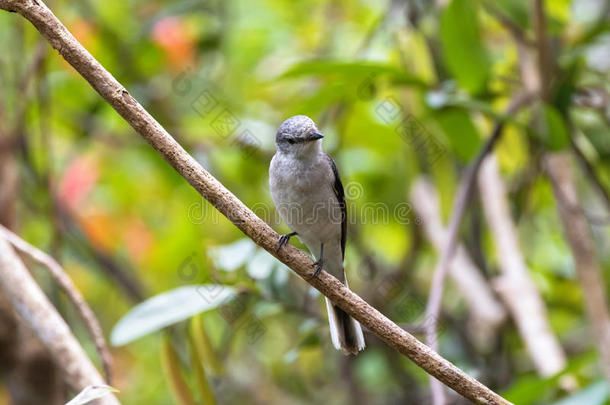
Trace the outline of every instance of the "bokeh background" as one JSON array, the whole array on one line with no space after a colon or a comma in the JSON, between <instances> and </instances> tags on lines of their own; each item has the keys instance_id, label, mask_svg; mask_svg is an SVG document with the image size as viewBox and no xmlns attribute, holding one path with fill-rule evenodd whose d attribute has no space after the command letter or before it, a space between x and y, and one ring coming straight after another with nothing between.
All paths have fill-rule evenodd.
<instances>
[{"instance_id":1,"label":"bokeh background","mask_svg":"<svg viewBox=\"0 0 610 405\"><path fill-rule=\"evenodd\" d=\"M73 34L202 165L281 234L289 231L276 217L268 190L268 165L273 154L275 129L284 119L300 113L312 117L325 135L324 148L336 159L346 190L350 220L345 263L351 288L392 319L421 338L423 314L438 253L412 200L412 186L425 175L438 193L440 219L446 224L460 177L483 143L511 98L522 91L527 80L519 68L522 48L537 60L532 4L525 0L377 1L180 0L170 1L53 1L47 3ZM322 296L256 246L206 202L121 119L25 20L3 11L0 15L0 173L2 223L59 260L94 309L108 338L118 321L137 304L157 294L196 284L220 284L233 288L233 301L111 349L115 362L115 385L123 404L177 404L181 384L198 403L213 403L210 396L201 395L200 364L217 404L429 404L429 379L423 371L366 332L368 348L355 358L346 358L331 347ZM578 162L571 145L575 144L606 191L610 188L609 86L610 42L606 3L598 0L545 1L546 33L558 72L551 81L557 90L544 107L544 125L536 125L533 107L511 115L495 153L529 275L544 302L551 330L566 355L565 367L552 375L539 374L510 315L497 325L474 325L467 301L452 279L448 279L440 321L440 354L516 404L606 404L610 396L570 250L564 238L552 186L542 168L541 157L550 150L570 154L581 200L590 221L605 284L610 270L609 206ZM483 212L484 193L476 190L461 228L461 242L498 303L505 305L491 286L500 272L498 251ZM96 352L70 303L42 269L34 269L35 276L96 363ZM0 403L12 403L6 387L0 389ZM176 295L167 306L188 305ZM192 360L193 347L199 347L199 358ZM450 403L466 403L455 395Z\"/></svg>"}]
</instances>

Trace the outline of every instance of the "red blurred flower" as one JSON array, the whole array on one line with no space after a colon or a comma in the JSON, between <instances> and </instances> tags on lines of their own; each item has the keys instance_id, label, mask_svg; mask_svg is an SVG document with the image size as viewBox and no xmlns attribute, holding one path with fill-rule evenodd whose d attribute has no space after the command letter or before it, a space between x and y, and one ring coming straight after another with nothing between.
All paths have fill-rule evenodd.
<instances>
[{"instance_id":1,"label":"red blurred flower","mask_svg":"<svg viewBox=\"0 0 610 405\"><path fill-rule=\"evenodd\" d=\"M154 42L163 49L170 65L173 69L182 70L192 63L195 50L195 36L184 19L174 16L170 16L159 20L154 26L152 32L152 37Z\"/></svg>"},{"instance_id":2,"label":"red blurred flower","mask_svg":"<svg viewBox=\"0 0 610 405\"><path fill-rule=\"evenodd\" d=\"M70 163L64 172L59 184L58 193L58 198L61 204L69 209L74 210L77 206L90 192L97 182L99 171L96 163L93 159L85 157L77 157Z\"/></svg>"}]
</instances>

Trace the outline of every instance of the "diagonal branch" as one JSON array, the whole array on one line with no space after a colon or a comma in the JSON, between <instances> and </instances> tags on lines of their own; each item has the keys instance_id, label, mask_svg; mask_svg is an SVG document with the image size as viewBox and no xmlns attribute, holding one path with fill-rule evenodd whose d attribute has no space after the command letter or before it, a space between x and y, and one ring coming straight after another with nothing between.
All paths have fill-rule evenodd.
<instances>
[{"instance_id":1,"label":"diagonal branch","mask_svg":"<svg viewBox=\"0 0 610 405\"><path fill-rule=\"evenodd\" d=\"M531 279L526 262L520 247L516 226L511 216L505 184L500 174L497 159L493 156L489 156L484 162L481 168L478 180L482 204L489 228L494 239L497 260L501 273L494 281L496 289L506 304L512 316L531 359L539 374L543 376L551 376L563 370L566 364L566 356L558 339L554 334L549 321L546 306L536 286Z\"/></svg>"},{"instance_id":2,"label":"diagonal branch","mask_svg":"<svg viewBox=\"0 0 610 405\"><path fill-rule=\"evenodd\" d=\"M602 270L596 255L594 240L585 215L581 207L576 182L572 172L570 159L567 151L561 152L548 152L543 159L544 166L552 185L557 204L559 216L563 225L565 237L571 249L575 267L581 283L586 312L590 319L592 332L597 342L606 379L610 381L610 313L608 309L608 302ZM539 76L538 80L541 84L541 89L549 89L553 77L547 74L553 70L553 62L550 57L549 44L545 28L545 13L543 0L534 0L535 25L538 44ZM549 94L543 91L541 95L543 101L548 101Z\"/></svg>"},{"instance_id":3,"label":"diagonal branch","mask_svg":"<svg viewBox=\"0 0 610 405\"><path fill-rule=\"evenodd\" d=\"M112 358L103 335L102 329L95 315L78 289L56 260L41 250L31 245L6 228L0 225L0 237L4 237L17 251L27 256L34 261L40 263L48 269L51 275L65 293L76 308L94 343L100 357L104 370L107 382L111 385L112 373Z\"/></svg>"},{"instance_id":4,"label":"diagonal branch","mask_svg":"<svg viewBox=\"0 0 610 405\"><path fill-rule=\"evenodd\" d=\"M490 344L498 330L505 321L507 313L502 303L497 299L479 267L475 264L463 244L458 244L454 256L449 265L449 275L468 306L469 317L468 330L479 344L484 345ZM424 177L420 177L414 181L411 191L411 200L417 213L421 217L424 230L426 236L440 253L445 245L445 241L447 232L443 224L438 193L432 182Z\"/></svg>"},{"instance_id":5,"label":"diagonal branch","mask_svg":"<svg viewBox=\"0 0 610 405\"><path fill-rule=\"evenodd\" d=\"M41 0L0 0L0 8L18 13L30 21L49 42L134 129L179 173L204 197L236 226L256 243L285 264L393 348L409 358L426 371L465 397L477 403L496 404L509 404L507 401L468 375L402 329L347 288L338 280L326 272L322 272L315 278L310 279L313 268L311 259L303 252L290 245L277 252L276 248L279 235L258 217L185 151L145 109L131 96L129 92L82 47Z\"/></svg>"},{"instance_id":6,"label":"diagonal branch","mask_svg":"<svg viewBox=\"0 0 610 405\"><path fill-rule=\"evenodd\" d=\"M544 164L556 197L559 216L563 225L565 237L571 249L575 267L583 290L583 299L585 306L585 310L590 320L590 325L600 353L600 359L606 378L610 382L610 314L608 310L608 298L606 292L602 269L598 261L594 242L589 225L581 210L577 187L572 171L570 157L566 152L548 153L544 159Z\"/></svg>"}]
</instances>

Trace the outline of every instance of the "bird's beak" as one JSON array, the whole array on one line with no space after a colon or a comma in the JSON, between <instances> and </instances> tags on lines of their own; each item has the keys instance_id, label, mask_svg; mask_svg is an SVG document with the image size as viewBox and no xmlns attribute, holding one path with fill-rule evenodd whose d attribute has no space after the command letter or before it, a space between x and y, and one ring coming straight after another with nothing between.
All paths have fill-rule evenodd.
<instances>
[{"instance_id":1,"label":"bird's beak","mask_svg":"<svg viewBox=\"0 0 610 405\"><path fill-rule=\"evenodd\" d=\"M312 141L317 140L323 138L323 136L322 134L318 132L313 132L315 133L311 134L309 139Z\"/></svg>"}]
</instances>

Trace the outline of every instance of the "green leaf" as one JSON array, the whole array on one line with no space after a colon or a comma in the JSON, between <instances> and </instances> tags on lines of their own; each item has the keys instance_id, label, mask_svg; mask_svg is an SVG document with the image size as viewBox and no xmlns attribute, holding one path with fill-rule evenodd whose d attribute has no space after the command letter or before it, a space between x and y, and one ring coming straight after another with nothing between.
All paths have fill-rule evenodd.
<instances>
[{"instance_id":1,"label":"green leaf","mask_svg":"<svg viewBox=\"0 0 610 405\"><path fill-rule=\"evenodd\" d=\"M202 361L213 374L218 375L223 374L223 368L216 355L213 348L208 335L205 329L201 315L196 315L191 320L191 332L198 354Z\"/></svg>"},{"instance_id":2,"label":"green leaf","mask_svg":"<svg viewBox=\"0 0 610 405\"><path fill-rule=\"evenodd\" d=\"M553 107L546 104L543 108L543 115L544 119L542 123L540 134L545 143L550 150L557 151L566 147L569 143L570 136L564 120L560 113Z\"/></svg>"},{"instance_id":3,"label":"green leaf","mask_svg":"<svg viewBox=\"0 0 610 405\"><path fill-rule=\"evenodd\" d=\"M283 73L282 77L294 77L310 75L331 74L346 76L355 76L367 75L373 73L380 73L401 74L404 72L395 66L382 63L365 61L351 62L347 62L335 60L328 60L320 59L301 62L296 64Z\"/></svg>"},{"instance_id":4,"label":"green leaf","mask_svg":"<svg viewBox=\"0 0 610 405\"><path fill-rule=\"evenodd\" d=\"M435 116L438 123L449 140L452 148L456 155L464 161L470 161L475 155L479 149L481 144L481 139L476 128L467 112L463 110L454 108L440 110Z\"/></svg>"},{"instance_id":5,"label":"green leaf","mask_svg":"<svg viewBox=\"0 0 610 405\"><path fill-rule=\"evenodd\" d=\"M593 363L597 362L598 358L596 352L592 350L569 360L568 366L560 372L550 377L543 377L535 375L531 375L521 376L511 387L500 394L509 401L515 404L528 405L538 403L543 399L553 394L557 389L559 380L562 376L577 372L584 367L588 367Z\"/></svg>"},{"instance_id":6,"label":"green leaf","mask_svg":"<svg viewBox=\"0 0 610 405\"><path fill-rule=\"evenodd\" d=\"M529 23L529 15L530 11L527 3L520 0L492 0L492 7L495 6L500 14L510 20L522 29L527 30Z\"/></svg>"},{"instance_id":7,"label":"green leaf","mask_svg":"<svg viewBox=\"0 0 610 405\"><path fill-rule=\"evenodd\" d=\"M161 357L162 368L167 381L175 403L179 405L197 405L188 386L182 374L180 367L180 362L177 354L169 338L165 337L162 344Z\"/></svg>"},{"instance_id":8,"label":"green leaf","mask_svg":"<svg viewBox=\"0 0 610 405\"><path fill-rule=\"evenodd\" d=\"M191 328L191 332L188 336L190 348L191 359L191 366L194 370L196 382L200 393L200 402L204 405L216 405L216 401L207 379L206 373L203 366L205 360L199 348L195 338L194 329L196 328ZM199 325L198 329L204 332L203 325ZM191 319L193 321L199 317L197 316ZM192 322L190 326L194 326Z\"/></svg>"},{"instance_id":9,"label":"green leaf","mask_svg":"<svg viewBox=\"0 0 610 405\"><path fill-rule=\"evenodd\" d=\"M313 60L297 63L282 74L280 78L290 78L314 75L329 75L340 76L348 79L353 78L363 78L367 76L386 75L390 77L396 82L403 84L426 88L429 85L423 80L407 73L399 67L383 63L368 61L356 61L350 62L320 59L321 60Z\"/></svg>"},{"instance_id":10,"label":"green leaf","mask_svg":"<svg viewBox=\"0 0 610 405\"><path fill-rule=\"evenodd\" d=\"M246 268L248 273L252 278L256 280L260 280L268 278L271 274L278 261L266 251L262 249L257 249L255 254L248 262Z\"/></svg>"},{"instance_id":11,"label":"green leaf","mask_svg":"<svg viewBox=\"0 0 610 405\"><path fill-rule=\"evenodd\" d=\"M578 58L560 71L553 87L553 92L551 96L551 103L561 115L567 116L574 102L574 94L576 90L576 84L581 76L585 63L583 59Z\"/></svg>"},{"instance_id":12,"label":"green leaf","mask_svg":"<svg viewBox=\"0 0 610 405\"><path fill-rule=\"evenodd\" d=\"M214 263L215 267L227 271L234 271L246 263L251 260L256 250L256 246L252 240L248 238L244 238L230 244L214 247L209 249L208 252Z\"/></svg>"},{"instance_id":13,"label":"green leaf","mask_svg":"<svg viewBox=\"0 0 610 405\"><path fill-rule=\"evenodd\" d=\"M81 405L86 404L96 399L98 399L115 392L120 392L113 387L106 385L91 385L84 388L78 395L64 405Z\"/></svg>"},{"instance_id":14,"label":"green leaf","mask_svg":"<svg viewBox=\"0 0 610 405\"><path fill-rule=\"evenodd\" d=\"M604 405L610 396L608 385L607 381L597 381L582 390L563 399L557 402L553 403L553 405L580 405L584 404L589 405Z\"/></svg>"},{"instance_id":15,"label":"green leaf","mask_svg":"<svg viewBox=\"0 0 610 405\"><path fill-rule=\"evenodd\" d=\"M477 13L477 2L470 0L453 0L442 14L440 32L442 50L446 66L456 79L459 85L474 95L484 91L489 75L489 61L484 47L480 37Z\"/></svg>"},{"instance_id":16,"label":"green leaf","mask_svg":"<svg viewBox=\"0 0 610 405\"><path fill-rule=\"evenodd\" d=\"M558 378L541 377L536 375L528 375L526 376L521 376L512 387L501 395L509 401L515 404L528 405L536 403L547 396L557 385Z\"/></svg>"},{"instance_id":17,"label":"green leaf","mask_svg":"<svg viewBox=\"0 0 610 405\"><path fill-rule=\"evenodd\" d=\"M180 287L157 295L135 306L116 324L111 333L111 343L115 346L127 344L141 337L191 317L202 312L213 309L226 303L236 295L235 288L214 284L208 285L196 285Z\"/></svg>"}]
</instances>

